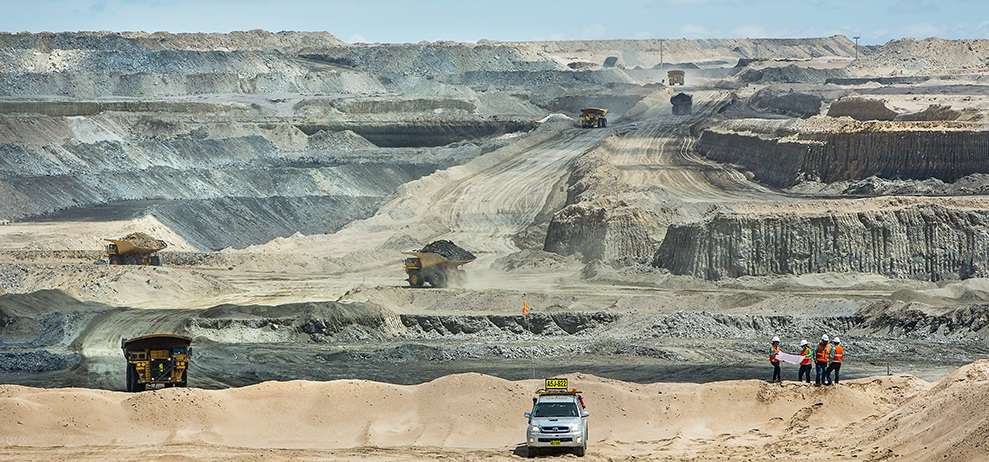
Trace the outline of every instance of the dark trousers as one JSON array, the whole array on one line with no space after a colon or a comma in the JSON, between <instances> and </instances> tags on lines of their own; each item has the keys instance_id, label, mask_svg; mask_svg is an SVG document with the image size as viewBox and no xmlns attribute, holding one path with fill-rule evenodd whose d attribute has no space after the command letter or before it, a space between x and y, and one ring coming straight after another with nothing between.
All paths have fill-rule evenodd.
<instances>
[{"instance_id":1,"label":"dark trousers","mask_svg":"<svg viewBox=\"0 0 989 462\"><path fill-rule=\"evenodd\" d=\"M773 375L772 382L781 382L781 368L779 363L772 363L774 369L773 370Z\"/></svg>"},{"instance_id":2,"label":"dark trousers","mask_svg":"<svg viewBox=\"0 0 989 462\"><path fill-rule=\"evenodd\" d=\"M831 381L829 376L827 372L828 368L828 363L816 363L816 376L815 383L818 385L824 384L825 385L830 385Z\"/></svg>"},{"instance_id":3,"label":"dark trousers","mask_svg":"<svg viewBox=\"0 0 989 462\"><path fill-rule=\"evenodd\" d=\"M798 376L798 382L802 381L806 381L806 383L810 383L811 365L807 364L808 365L801 365L799 369Z\"/></svg>"},{"instance_id":4,"label":"dark trousers","mask_svg":"<svg viewBox=\"0 0 989 462\"><path fill-rule=\"evenodd\" d=\"M834 385L839 383L839 375L842 362L831 362L827 370L827 374L830 378L832 371L834 375L833 381Z\"/></svg>"}]
</instances>

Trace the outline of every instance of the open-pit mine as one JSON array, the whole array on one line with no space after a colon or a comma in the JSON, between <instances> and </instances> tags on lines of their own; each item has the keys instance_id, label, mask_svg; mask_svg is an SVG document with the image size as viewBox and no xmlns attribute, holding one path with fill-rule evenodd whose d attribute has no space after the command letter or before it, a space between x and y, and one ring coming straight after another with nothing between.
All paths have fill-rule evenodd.
<instances>
[{"instance_id":1,"label":"open-pit mine","mask_svg":"<svg viewBox=\"0 0 989 462\"><path fill-rule=\"evenodd\" d=\"M227 33L0 33L0 460L236 460L503 460L525 455L525 412L542 378L561 376L583 389L590 413L587 459L989 461L989 135L989 41L910 39L863 47L844 36L790 39L702 39L384 44L346 43L329 33L252 31ZM780 336L782 351L795 354L802 338L815 344L822 334L841 337L847 353L840 386L820 388L797 382L797 366L783 365L784 384L770 384L770 338ZM124 357L122 341L152 334L191 339L187 385L126 394L145 364L178 356ZM473 258L425 253L435 241L451 241ZM603 118L581 128L584 108ZM131 246L123 235L151 242Z\"/></svg>"}]
</instances>

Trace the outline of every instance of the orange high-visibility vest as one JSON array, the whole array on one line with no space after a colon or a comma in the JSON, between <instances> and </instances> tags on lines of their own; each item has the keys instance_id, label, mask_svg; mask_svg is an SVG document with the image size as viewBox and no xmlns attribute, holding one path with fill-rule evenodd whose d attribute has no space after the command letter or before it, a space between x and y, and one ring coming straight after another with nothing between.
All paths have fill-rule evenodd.
<instances>
[{"instance_id":1,"label":"orange high-visibility vest","mask_svg":"<svg viewBox=\"0 0 989 462\"><path fill-rule=\"evenodd\" d=\"M811 364L811 357L812 355L811 350L809 346L805 346L801 352L801 354L804 358L801 361L800 365L807 365Z\"/></svg>"},{"instance_id":2,"label":"orange high-visibility vest","mask_svg":"<svg viewBox=\"0 0 989 462\"><path fill-rule=\"evenodd\" d=\"M817 349L816 356L816 361L819 363L827 363L830 355L831 344L824 345L822 349L822 345L819 344Z\"/></svg>"},{"instance_id":3,"label":"orange high-visibility vest","mask_svg":"<svg viewBox=\"0 0 989 462\"><path fill-rule=\"evenodd\" d=\"M832 361L833 362L838 362L838 363L842 362L843 358L843 346L839 345L837 345L834 349L834 355Z\"/></svg>"}]
</instances>

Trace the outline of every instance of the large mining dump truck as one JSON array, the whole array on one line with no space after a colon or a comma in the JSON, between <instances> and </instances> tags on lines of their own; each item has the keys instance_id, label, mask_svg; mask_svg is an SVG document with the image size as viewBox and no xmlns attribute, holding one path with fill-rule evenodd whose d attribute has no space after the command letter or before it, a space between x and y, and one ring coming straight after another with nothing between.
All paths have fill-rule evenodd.
<instances>
[{"instance_id":1,"label":"large mining dump truck","mask_svg":"<svg viewBox=\"0 0 989 462\"><path fill-rule=\"evenodd\" d=\"M441 288L446 287L451 282L457 283L465 280L465 273L461 268L461 266L475 260L476 256L449 241L442 240L431 243L419 250L401 252L407 256L404 260L404 266L410 287L419 288L423 287L428 283L431 287Z\"/></svg>"},{"instance_id":2,"label":"large mining dump truck","mask_svg":"<svg viewBox=\"0 0 989 462\"><path fill-rule=\"evenodd\" d=\"M109 264L114 265L142 265L161 266L161 260L157 253L167 247L167 242L155 239L147 234L138 232L127 235L120 239L104 239L109 242L105 249Z\"/></svg>"},{"instance_id":3,"label":"large mining dump truck","mask_svg":"<svg viewBox=\"0 0 989 462\"><path fill-rule=\"evenodd\" d=\"M189 362L191 358L191 337L169 334L152 334L129 339L122 339L121 345L127 363L126 378L126 391L131 392L145 391L149 386L158 387L186 387Z\"/></svg>"},{"instance_id":4,"label":"large mining dump truck","mask_svg":"<svg viewBox=\"0 0 989 462\"><path fill-rule=\"evenodd\" d=\"M685 93L679 93L671 97L670 101L672 105L672 113L675 115L688 115L692 113L692 96Z\"/></svg>"},{"instance_id":5,"label":"large mining dump truck","mask_svg":"<svg viewBox=\"0 0 989 462\"><path fill-rule=\"evenodd\" d=\"M685 72L682 70L669 70L667 76L668 86L674 86L678 85L682 86L685 85Z\"/></svg>"},{"instance_id":6,"label":"large mining dump truck","mask_svg":"<svg viewBox=\"0 0 989 462\"><path fill-rule=\"evenodd\" d=\"M606 117L608 110L604 108L585 108L580 111L579 122L581 128L607 128L607 119Z\"/></svg>"}]
</instances>

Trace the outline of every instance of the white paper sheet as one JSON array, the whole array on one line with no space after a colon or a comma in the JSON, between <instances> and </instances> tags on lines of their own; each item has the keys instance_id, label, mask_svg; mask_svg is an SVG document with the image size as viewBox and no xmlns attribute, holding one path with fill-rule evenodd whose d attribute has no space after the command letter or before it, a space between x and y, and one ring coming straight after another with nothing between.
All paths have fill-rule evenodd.
<instances>
[{"instance_id":1,"label":"white paper sheet","mask_svg":"<svg viewBox=\"0 0 989 462\"><path fill-rule=\"evenodd\" d=\"M792 364L799 365L802 360L803 360L803 356L799 355L795 355L781 352L776 354L776 358L782 362Z\"/></svg>"}]
</instances>

